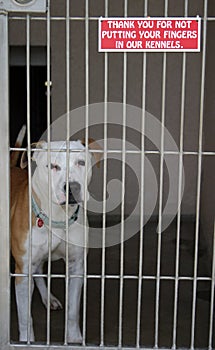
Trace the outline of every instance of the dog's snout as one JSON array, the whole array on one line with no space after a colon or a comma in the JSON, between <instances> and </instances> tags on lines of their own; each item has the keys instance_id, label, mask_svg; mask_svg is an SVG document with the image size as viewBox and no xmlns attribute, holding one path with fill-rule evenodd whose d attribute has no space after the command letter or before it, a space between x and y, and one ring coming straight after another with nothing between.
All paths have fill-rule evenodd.
<instances>
[{"instance_id":1,"label":"dog's snout","mask_svg":"<svg viewBox=\"0 0 215 350\"><path fill-rule=\"evenodd\" d=\"M78 182L74 181L73 182L69 182L68 190L69 192L69 204L74 204L78 202L80 202L80 198L81 186ZM67 189L67 185L65 183L64 188L65 193Z\"/></svg>"}]
</instances>

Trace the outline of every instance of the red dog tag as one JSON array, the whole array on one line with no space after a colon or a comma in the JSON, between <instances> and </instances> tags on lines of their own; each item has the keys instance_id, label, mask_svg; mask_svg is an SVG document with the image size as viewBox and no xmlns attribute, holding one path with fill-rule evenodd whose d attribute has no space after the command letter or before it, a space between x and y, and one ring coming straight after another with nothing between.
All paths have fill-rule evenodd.
<instances>
[{"instance_id":1,"label":"red dog tag","mask_svg":"<svg viewBox=\"0 0 215 350\"><path fill-rule=\"evenodd\" d=\"M44 223L42 219L41 218L37 218L37 222L36 223L39 228L43 227Z\"/></svg>"}]
</instances>

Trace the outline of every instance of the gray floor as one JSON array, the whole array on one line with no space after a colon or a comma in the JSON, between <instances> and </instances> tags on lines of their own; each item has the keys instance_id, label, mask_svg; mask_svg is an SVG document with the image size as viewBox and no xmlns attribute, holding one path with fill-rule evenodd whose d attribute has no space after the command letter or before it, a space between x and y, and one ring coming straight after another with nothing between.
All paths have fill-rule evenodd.
<instances>
[{"instance_id":1,"label":"gray floor","mask_svg":"<svg viewBox=\"0 0 215 350\"><path fill-rule=\"evenodd\" d=\"M159 332L159 347L172 347L174 296L174 280L162 279L160 285ZM179 294L177 328L177 347L190 347L193 291L193 280L179 280ZM143 281L141 309L141 346L154 347L155 306L156 280L146 278ZM125 279L124 284L123 313L122 325L123 345L136 346L136 322L138 281L134 279ZM107 279L105 283L105 344L118 346L118 339L119 287L119 279ZM195 327L195 347L206 348L208 344L210 309L210 292L211 286L210 282L198 281ZM97 279L88 279L87 286L87 344L100 345L100 323L101 281ZM192 220L182 221L180 247L180 262L179 269L181 277L193 277L195 224ZM157 244L156 223L151 222L145 226L144 235L143 270L143 276L155 276L157 265ZM161 266L161 276L175 277L176 222L174 223L162 235ZM124 275L138 276L139 256L139 234L137 234L125 243L124 268ZM42 343L46 342L46 311L41 302L37 291L35 291L32 304L36 341ZM64 311L51 311L51 342L56 343L63 343L63 337ZM120 246L115 246L106 249L106 274L119 274L120 264ZM198 260L198 276L210 276L210 267L202 237L200 241ZM101 249L90 249L88 257L88 274L101 274ZM14 294L14 290L12 286L11 321L11 339L16 342L18 338L16 308ZM52 292L64 303L64 283L62 279L52 279ZM63 273L65 268L61 261L53 264L53 273Z\"/></svg>"}]
</instances>

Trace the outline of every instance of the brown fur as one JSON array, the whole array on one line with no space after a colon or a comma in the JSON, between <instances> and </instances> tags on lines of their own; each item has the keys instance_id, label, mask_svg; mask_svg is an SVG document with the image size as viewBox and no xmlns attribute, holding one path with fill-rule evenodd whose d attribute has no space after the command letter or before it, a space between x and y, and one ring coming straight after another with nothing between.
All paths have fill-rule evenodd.
<instances>
[{"instance_id":1,"label":"brown fur","mask_svg":"<svg viewBox=\"0 0 215 350\"><path fill-rule=\"evenodd\" d=\"M10 160L10 165L11 167L15 167L17 165L20 154L20 152L18 151L14 151L11 153ZM17 148L21 147L21 145L17 142L16 142L14 147Z\"/></svg>"},{"instance_id":2,"label":"brown fur","mask_svg":"<svg viewBox=\"0 0 215 350\"><path fill-rule=\"evenodd\" d=\"M28 174L26 170L22 170L16 167L11 169L11 196L10 200L11 214L11 240L12 254L16 262L15 273L23 273L23 265L22 256L26 253L24 246L29 228L29 209L28 186ZM32 220L32 224L35 225L35 218L33 215ZM21 281L21 277L17 277L16 280L17 283Z\"/></svg>"},{"instance_id":3,"label":"brown fur","mask_svg":"<svg viewBox=\"0 0 215 350\"><path fill-rule=\"evenodd\" d=\"M88 138L88 145L89 149L91 149L95 150L95 151L93 154L96 160L96 165L99 169L100 165L100 161L102 157L102 153L100 152L96 152L97 151L96 150L101 151L102 149L98 143L92 138ZM86 141L84 137L81 141L81 142L85 147L86 145Z\"/></svg>"},{"instance_id":4,"label":"brown fur","mask_svg":"<svg viewBox=\"0 0 215 350\"><path fill-rule=\"evenodd\" d=\"M19 151L12 151L10 158L10 181L11 179L10 188L10 205L11 227L11 246L12 254L15 260L15 272L18 274L23 272L23 264L22 257L25 253L24 245L26 240L29 227L29 212L28 189L28 174L26 170L21 170L20 168L16 167L17 165L20 153ZM19 133L15 144L15 148L21 147L25 134L26 128L27 127L23 126ZM22 278L20 277L16 277L16 283L20 282Z\"/></svg>"}]
</instances>

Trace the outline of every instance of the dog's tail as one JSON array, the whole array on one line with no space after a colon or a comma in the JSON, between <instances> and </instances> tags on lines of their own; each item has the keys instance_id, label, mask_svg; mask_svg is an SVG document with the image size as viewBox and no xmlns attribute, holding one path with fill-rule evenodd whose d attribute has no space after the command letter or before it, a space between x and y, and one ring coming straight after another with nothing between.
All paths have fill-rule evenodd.
<instances>
[{"instance_id":1,"label":"dog's tail","mask_svg":"<svg viewBox=\"0 0 215 350\"><path fill-rule=\"evenodd\" d=\"M17 137L15 144L15 148L20 148L22 145L26 132L26 125L23 125ZM12 153L11 151L10 161L10 165L11 167L15 167L17 165L19 157L19 151L13 151Z\"/></svg>"}]
</instances>

